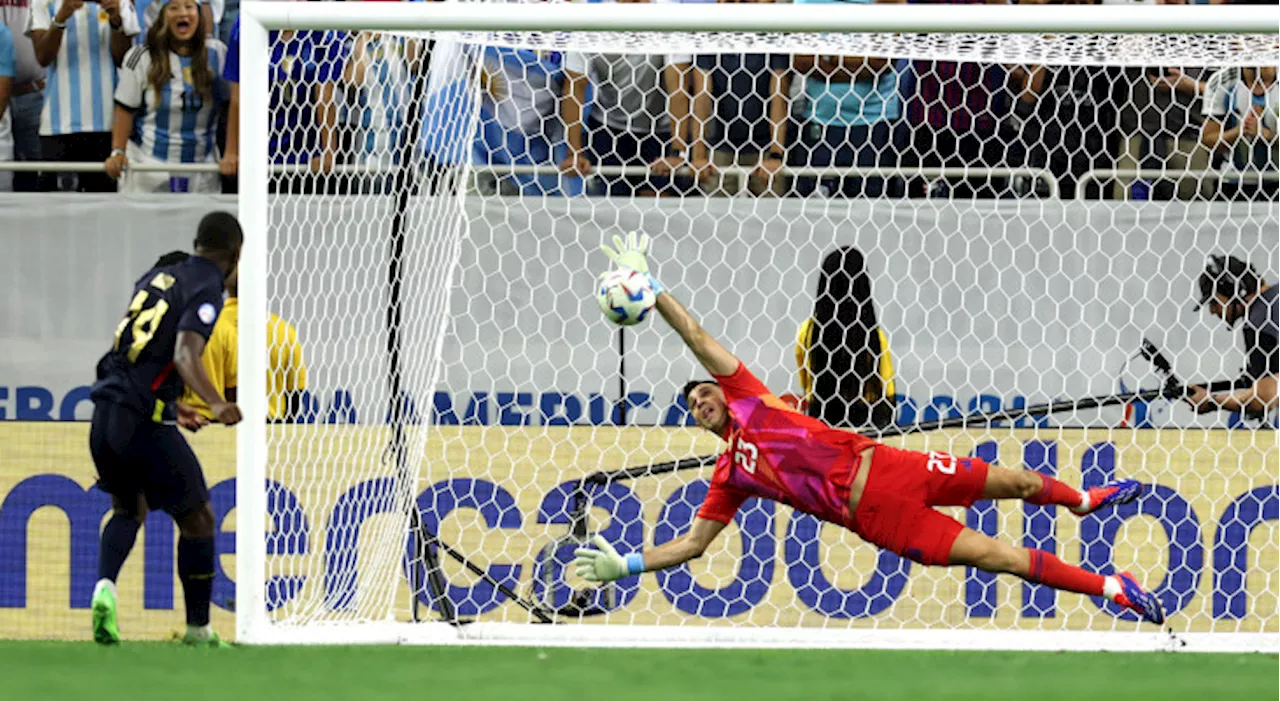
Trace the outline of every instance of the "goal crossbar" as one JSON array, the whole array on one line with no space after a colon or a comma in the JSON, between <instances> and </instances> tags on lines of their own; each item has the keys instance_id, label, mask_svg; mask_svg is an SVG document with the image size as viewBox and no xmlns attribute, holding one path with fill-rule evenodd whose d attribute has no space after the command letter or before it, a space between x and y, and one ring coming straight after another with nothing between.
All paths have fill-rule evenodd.
<instances>
[{"instance_id":1,"label":"goal crossbar","mask_svg":"<svg viewBox=\"0 0 1280 701\"><path fill-rule=\"evenodd\" d=\"M304 29L551 32L592 31L634 32L869 33L980 33L1003 34L1067 33L1127 34L1150 33L1201 34L1274 34L1280 24L1280 6L1222 6L1194 5L1161 7L1159 13L1142 6L826 5L755 4L725 6L718 4L655 5L651 4L575 4L437 3L428 4L392 3L371 5L270 3L249 3L241 15L271 29Z\"/></svg>"}]
</instances>

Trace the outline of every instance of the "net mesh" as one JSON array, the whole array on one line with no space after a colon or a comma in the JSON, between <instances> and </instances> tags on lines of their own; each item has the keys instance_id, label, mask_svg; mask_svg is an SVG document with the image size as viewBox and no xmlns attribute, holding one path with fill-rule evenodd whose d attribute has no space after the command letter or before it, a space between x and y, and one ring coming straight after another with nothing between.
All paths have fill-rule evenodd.
<instances>
[{"instance_id":1,"label":"net mesh","mask_svg":"<svg viewBox=\"0 0 1280 701\"><path fill-rule=\"evenodd\" d=\"M1267 64L1275 59L1277 48L1275 35L1154 34L913 34L849 33L629 32L414 32L407 35L475 45L553 51L666 54L675 51L698 54L749 53L820 54L855 56L917 57L941 60L1064 65L1154 65L1163 64L1209 66Z\"/></svg>"},{"instance_id":2,"label":"net mesh","mask_svg":"<svg viewBox=\"0 0 1280 701\"><path fill-rule=\"evenodd\" d=\"M784 400L864 432L1050 401L1161 387L1169 378L1139 352L1145 338L1160 346L1182 380L1234 379L1249 362L1232 330L1190 310L1196 279L1211 254L1233 254L1276 280L1276 36L745 35L741 34L403 34L283 31L272 40L272 159L268 307L296 327L306 361L306 382L272 384L273 400L297 407L269 430L267 583L270 624L300 627L454 617L516 623L550 619L608 626L730 628L744 640L763 628L1136 630L1134 619L1111 604L965 569L926 569L780 504L749 501L704 559L595 589L568 573L573 548L597 531L625 552L668 541L687 529L706 491L711 468L582 484L588 475L718 453L719 439L692 426L678 387L704 371L659 320L623 331L603 321L592 297L595 277L609 266L597 247L608 235L637 229L654 238L653 268L707 329ZM1127 568L1160 594L1178 631L1277 632L1277 451L1271 415L1198 415L1183 402L1158 399L884 439L891 444L1041 471L1087 487L1124 475L1153 486L1138 503L1084 519L1054 508L984 502L947 512L974 529L1103 572ZM814 332L797 351L797 332L809 318ZM815 382L802 389L797 356Z\"/></svg>"}]
</instances>

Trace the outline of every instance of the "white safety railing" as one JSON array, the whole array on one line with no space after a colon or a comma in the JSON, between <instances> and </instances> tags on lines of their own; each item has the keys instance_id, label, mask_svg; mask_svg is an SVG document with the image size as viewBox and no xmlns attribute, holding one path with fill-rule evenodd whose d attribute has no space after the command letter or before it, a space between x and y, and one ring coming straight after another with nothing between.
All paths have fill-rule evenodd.
<instances>
[{"instance_id":1,"label":"white safety railing","mask_svg":"<svg viewBox=\"0 0 1280 701\"><path fill-rule=\"evenodd\" d=\"M1215 169L1183 170L1153 169L1145 169L1095 169L1087 171L1079 178L1075 199L1089 199L1083 196L1087 185L1094 184L1099 186L1108 181L1122 181L1127 190L1136 180L1148 180L1153 184L1160 181L1170 181L1179 182L1187 180L1209 181L1234 180L1243 182L1280 181L1280 171L1253 171L1249 172Z\"/></svg>"},{"instance_id":2,"label":"white safety railing","mask_svg":"<svg viewBox=\"0 0 1280 701\"><path fill-rule=\"evenodd\" d=\"M951 180L1013 178L1025 178L1044 184L1044 194L1051 199L1060 199L1061 189L1057 178L1048 170L1029 168L890 167L784 166L776 172L780 176L830 178L835 177L919 178ZM1228 179L1245 182L1280 181L1280 171L1260 171L1246 172L1216 169L1171 170L1167 169L1092 169L1079 177L1075 195L1076 200L1092 199L1085 195L1091 184L1101 188L1107 181L1122 181L1126 187L1138 180L1182 182L1186 180L1217 181ZM621 177L645 177L653 174L649 166L595 166L584 176L565 173L552 165L506 164L472 165L475 175L543 175L592 178L598 176ZM104 164L99 162L0 161L0 172L103 172ZM142 172L199 173L218 172L217 163L131 164L130 169ZM387 165L341 164L333 167L328 174L367 175L395 173L395 167ZM717 174L737 177L736 188L729 194L741 194L746 191L748 179L758 168L742 166L715 166ZM308 164L275 164L270 168L273 174L296 174L314 172ZM687 166L677 169L677 174L692 175ZM1020 196L1036 195L1038 190L1033 188Z\"/></svg>"},{"instance_id":3,"label":"white safety railing","mask_svg":"<svg viewBox=\"0 0 1280 701\"><path fill-rule=\"evenodd\" d=\"M780 176L828 178L870 178L901 179L919 178L952 180L1012 178L1024 178L1044 184L1047 197L1057 199L1060 195L1060 188L1056 178L1048 170L1028 168L891 167L785 166L776 171ZM485 164L472 166L473 173L498 176L513 175L543 175L592 178L598 176L621 177L644 177L653 175L652 168L643 165L625 166L594 166L583 176L563 172L553 165L507 164ZM0 171L29 172L103 172L104 164L100 162L61 162L11 161L0 163ZM217 163L175 164L130 164L130 169L140 172L204 173L219 171ZM383 165L341 164L333 167L328 174L387 174L395 172L395 166ZM746 191L748 179L758 168L742 166L715 166L715 173L737 177L735 195ZM308 164L274 164L270 172L277 174L312 173ZM678 175L693 175L686 166L675 170Z\"/></svg>"}]
</instances>

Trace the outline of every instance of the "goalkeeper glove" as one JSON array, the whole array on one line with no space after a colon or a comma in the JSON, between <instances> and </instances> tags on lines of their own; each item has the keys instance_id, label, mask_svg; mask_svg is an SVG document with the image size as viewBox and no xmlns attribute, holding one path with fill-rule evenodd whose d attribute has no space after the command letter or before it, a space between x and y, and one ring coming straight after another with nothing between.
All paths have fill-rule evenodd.
<instances>
[{"instance_id":1,"label":"goalkeeper glove","mask_svg":"<svg viewBox=\"0 0 1280 701\"><path fill-rule=\"evenodd\" d=\"M590 582L609 582L644 571L643 557L638 553L632 553L623 557L601 536L597 534L590 540L597 549L583 548L576 549L573 563L576 568L576 574Z\"/></svg>"},{"instance_id":2,"label":"goalkeeper glove","mask_svg":"<svg viewBox=\"0 0 1280 701\"><path fill-rule=\"evenodd\" d=\"M625 242L621 236L613 235L613 241L616 249L605 244L601 244L601 250L620 267L629 269L646 276L656 298L666 290L650 272L645 254L648 248L649 240L648 235L642 235L637 239L637 233L633 231L627 234Z\"/></svg>"}]
</instances>

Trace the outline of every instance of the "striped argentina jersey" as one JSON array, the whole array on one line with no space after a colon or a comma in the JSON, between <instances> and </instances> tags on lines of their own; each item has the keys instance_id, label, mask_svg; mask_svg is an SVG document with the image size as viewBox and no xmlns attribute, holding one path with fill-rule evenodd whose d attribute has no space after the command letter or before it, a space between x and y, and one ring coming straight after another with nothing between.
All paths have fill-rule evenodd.
<instances>
[{"instance_id":1,"label":"striped argentina jersey","mask_svg":"<svg viewBox=\"0 0 1280 701\"><path fill-rule=\"evenodd\" d=\"M111 29L108 14L95 2L86 2L68 19L55 59L47 68L40 134L47 136L92 132L107 132L111 131L116 70L111 53ZM59 0L46 1L32 0L27 33L50 30L60 4ZM132 37L139 33L138 20L131 0L120 0L120 12L124 33Z\"/></svg>"},{"instance_id":2,"label":"striped argentina jersey","mask_svg":"<svg viewBox=\"0 0 1280 701\"><path fill-rule=\"evenodd\" d=\"M215 159L215 133L217 106L223 93L221 76L227 49L219 40L209 38L205 44L209 69L213 79L213 95L208 98L201 96L194 85L191 73L192 58L169 52L170 78L158 92L150 83L147 76L152 64L151 52L144 46L133 47L126 54L119 73L119 80L115 93L115 102L135 113L133 132L129 138L148 155L160 161L188 163L205 162Z\"/></svg>"},{"instance_id":3,"label":"striped argentina jersey","mask_svg":"<svg viewBox=\"0 0 1280 701\"><path fill-rule=\"evenodd\" d=\"M361 150L359 156L362 163L388 165L396 164L405 118L403 106L410 101L407 54L410 39L379 33L363 33L356 39L357 45L354 52L364 69L362 73L363 81L357 86L350 100L351 106L348 120L359 128Z\"/></svg>"}]
</instances>

